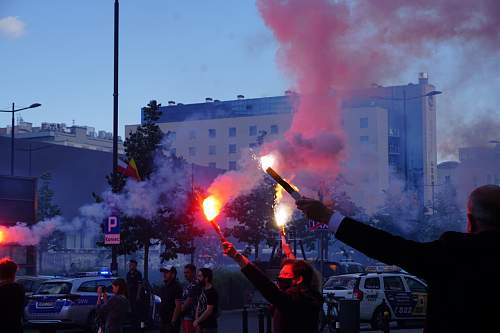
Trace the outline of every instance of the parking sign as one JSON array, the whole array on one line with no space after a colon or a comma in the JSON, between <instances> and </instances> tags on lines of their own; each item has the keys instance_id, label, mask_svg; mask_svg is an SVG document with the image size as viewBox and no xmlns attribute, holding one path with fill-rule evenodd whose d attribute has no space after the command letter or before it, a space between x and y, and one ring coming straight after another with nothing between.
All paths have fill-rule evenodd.
<instances>
[{"instance_id":1,"label":"parking sign","mask_svg":"<svg viewBox=\"0 0 500 333\"><path fill-rule=\"evenodd\" d=\"M119 220L117 216L109 216L105 224L105 228L104 243L106 245L113 245L120 244L120 225Z\"/></svg>"}]
</instances>

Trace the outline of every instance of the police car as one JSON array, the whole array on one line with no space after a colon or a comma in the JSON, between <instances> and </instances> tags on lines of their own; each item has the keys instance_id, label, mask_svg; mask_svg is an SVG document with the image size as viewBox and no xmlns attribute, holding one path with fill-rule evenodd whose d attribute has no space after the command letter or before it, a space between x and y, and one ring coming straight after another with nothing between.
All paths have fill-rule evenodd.
<instances>
[{"instance_id":1,"label":"police car","mask_svg":"<svg viewBox=\"0 0 500 333\"><path fill-rule=\"evenodd\" d=\"M64 327L85 327L93 331L95 328L95 322L97 297L97 289L100 285L105 288L108 294L112 297L112 289L111 285L114 278L100 274L101 275L71 278L59 278L48 280L42 283L35 294L31 296L29 301L25 308L25 322L30 326L41 328L49 326ZM150 313L153 322L159 322L159 314L158 312L160 299L157 295L152 295L152 299Z\"/></svg>"},{"instance_id":2,"label":"police car","mask_svg":"<svg viewBox=\"0 0 500 333\"><path fill-rule=\"evenodd\" d=\"M422 322L425 318L427 299L427 286L423 281L394 267L387 267L383 269L373 269L367 268L367 272L363 273L349 274L334 276L330 277L323 286L323 293L325 297L333 295L337 300L346 299L354 299L360 301L360 320L363 322L369 322L373 329L380 329L383 322L384 314L384 309L389 309L390 316L389 320L397 322L399 326L405 326L405 324L412 322Z\"/></svg>"}]
</instances>

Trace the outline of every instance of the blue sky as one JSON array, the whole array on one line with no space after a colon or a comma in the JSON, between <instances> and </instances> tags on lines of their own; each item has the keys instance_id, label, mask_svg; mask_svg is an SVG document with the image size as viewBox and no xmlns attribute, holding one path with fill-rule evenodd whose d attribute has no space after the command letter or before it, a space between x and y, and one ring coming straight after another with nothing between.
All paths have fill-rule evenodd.
<instances>
[{"instance_id":1,"label":"blue sky","mask_svg":"<svg viewBox=\"0 0 500 333\"><path fill-rule=\"evenodd\" d=\"M275 64L275 44L271 33L262 23L253 0L221 1L120 0L120 132L124 131L122 125L140 122L139 108L154 98L165 104L170 100L186 103L203 101L205 97L233 100L239 93L251 97L270 96L283 93L288 84ZM22 25L19 32L0 36L1 71L0 108L8 109L12 101L22 107L36 101L44 105L40 108L22 113L24 120L38 124L43 121L75 123L110 130L112 125L113 59L113 0L93 0L79 1L57 0L44 1L34 0L2 0L0 6L0 18L13 17ZM9 114L4 114L0 119L2 127L9 122Z\"/></svg>"}]
</instances>

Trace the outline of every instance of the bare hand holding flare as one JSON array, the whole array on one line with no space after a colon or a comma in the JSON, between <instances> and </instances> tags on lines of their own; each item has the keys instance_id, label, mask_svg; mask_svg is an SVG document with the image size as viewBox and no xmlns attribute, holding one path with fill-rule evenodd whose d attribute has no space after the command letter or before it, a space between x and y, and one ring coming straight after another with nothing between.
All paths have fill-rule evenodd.
<instances>
[{"instance_id":1,"label":"bare hand holding flare","mask_svg":"<svg viewBox=\"0 0 500 333\"><path fill-rule=\"evenodd\" d=\"M329 208L319 200L312 199L305 197L303 197L296 201L297 208L303 212L309 219L325 224L328 224L330 219L333 214L333 210Z\"/></svg>"}]
</instances>

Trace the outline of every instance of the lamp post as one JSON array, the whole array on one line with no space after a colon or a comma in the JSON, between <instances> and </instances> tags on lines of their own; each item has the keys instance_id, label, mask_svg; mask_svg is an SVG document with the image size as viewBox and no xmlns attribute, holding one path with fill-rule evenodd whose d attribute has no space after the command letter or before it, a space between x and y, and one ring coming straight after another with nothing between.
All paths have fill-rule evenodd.
<instances>
[{"instance_id":1,"label":"lamp post","mask_svg":"<svg viewBox=\"0 0 500 333\"><path fill-rule=\"evenodd\" d=\"M118 95L119 53L119 0L115 0L114 3L114 67L113 99L113 143L112 166L113 180L116 181L116 176L118 165ZM117 254L117 250L116 245L112 245L111 250L112 252L110 269L113 274L117 274L118 269Z\"/></svg>"},{"instance_id":2,"label":"lamp post","mask_svg":"<svg viewBox=\"0 0 500 333\"><path fill-rule=\"evenodd\" d=\"M422 95L412 97L408 98L406 94L406 89L403 89L403 98L399 98L378 96L372 96L369 98L375 99L395 101L403 101L403 125L405 133L404 139L405 151L405 170L404 168L405 176L405 189L408 189L408 183L409 179L408 172L408 140L407 135L408 137L407 130L408 130L407 125L407 101L419 99L426 97L429 97L441 94L443 92L434 90Z\"/></svg>"},{"instance_id":3,"label":"lamp post","mask_svg":"<svg viewBox=\"0 0 500 333\"><path fill-rule=\"evenodd\" d=\"M14 121L15 117L15 113L24 110L34 108L41 106L41 104L39 103L34 103L27 107L16 109L15 108L15 103L12 103L12 107L11 110L0 110L0 112L9 112L12 114L11 125L11 170L10 175L13 176L14 174L14 154L15 148L14 150L15 129L15 123Z\"/></svg>"}]
</instances>

